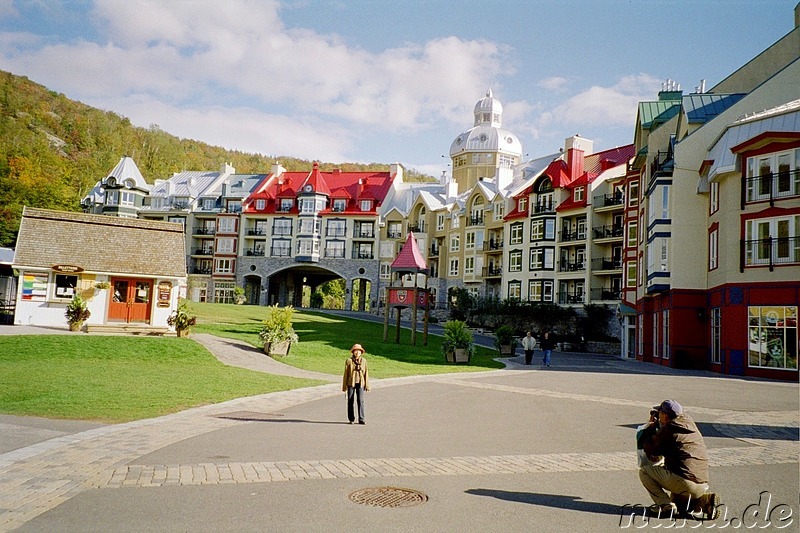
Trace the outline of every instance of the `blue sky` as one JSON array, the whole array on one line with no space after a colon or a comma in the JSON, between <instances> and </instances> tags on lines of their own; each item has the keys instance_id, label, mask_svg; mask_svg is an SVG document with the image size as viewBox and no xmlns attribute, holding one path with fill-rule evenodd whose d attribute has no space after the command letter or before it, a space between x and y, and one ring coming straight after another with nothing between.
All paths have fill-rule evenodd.
<instances>
[{"instance_id":1,"label":"blue sky","mask_svg":"<svg viewBox=\"0 0 800 533\"><path fill-rule=\"evenodd\" d=\"M710 88L793 29L795 0L514 0L503 1L339 0L177 0L167 1L109 0L0 0L0 69L25 76L75 100L123 115L140 127L155 124L175 135L243 151L335 162L396 162L437 176L447 168L449 144L461 132L472 127L472 108L489 87L504 106L504 126L517 134L530 158L556 152L566 137L577 133L595 141L595 151L632 142L637 101L655 98L666 78L676 80L685 92L693 92L703 78Z\"/></svg>"}]
</instances>

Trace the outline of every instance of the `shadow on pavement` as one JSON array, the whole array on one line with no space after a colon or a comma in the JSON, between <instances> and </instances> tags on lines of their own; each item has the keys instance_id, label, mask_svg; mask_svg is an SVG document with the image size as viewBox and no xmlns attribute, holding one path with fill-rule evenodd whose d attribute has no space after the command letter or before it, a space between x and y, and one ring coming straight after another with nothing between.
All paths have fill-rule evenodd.
<instances>
[{"instance_id":1,"label":"shadow on pavement","mask_svg":"<svg viewBox=\"0 0 800 533\"><path fill-rule=\"evenodd\" d=\"M494 489L467 489L465 493L480 496L485 496L508 501L586 512L619 516L623 509L623 506L598 502L583 501L580 497L526 492L507 491Z\"/></svg>"},{"instance_id":2,"label":"shadow on pavement","mask_svg":"<svg viewBox=\"0 0 800 533\"><path fill-rule=\"evenodd\" d=\"M268 422L291 423L320 424L332 424L334 425L349 424L345 421L326 421L312 420L279 418L268 418L255 416L251 417L245 416L218 416L218 418L246 422Z\"/></svg>"},{"instance_id":3,"label":"shadow on pavement","mask_svg":"<svg viewBox=\"0 0 800 533\"><path fill-rule=\"evenodd\" d=\"M703 436L708 438L712 437L729 438L744 438L770 440L800 441L800 430L796 427L741 424L696 422L698 428ZM641 424L629 424L620 426L635 429Z\"/></svg>"}]
</instances>

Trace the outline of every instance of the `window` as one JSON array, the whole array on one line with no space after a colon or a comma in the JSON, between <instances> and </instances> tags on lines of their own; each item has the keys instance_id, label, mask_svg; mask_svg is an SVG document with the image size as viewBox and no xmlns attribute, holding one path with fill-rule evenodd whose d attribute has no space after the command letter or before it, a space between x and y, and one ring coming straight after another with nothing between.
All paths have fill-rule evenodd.
<instances>
[{"instance_id":1,"label":"window","mask_svg":"<svg viewBox=\"0 0 800 533\"><path fill-rule=\"evenodd\" d=\"M237 219L232 217L219 217L217 224L217 229L218 233L236 233L236 225Z\"/></svg>"},{"instance_id":2,"label":"window","mask_svg":"<svg viewBox=\"0 0 800 533\"><path fill-rule=\"evenodd\" d=\"M573 200L576 202L582 202L584 198L585 191L585 187L577 187L574 191L573 196Z\"/></svg>"},{"instance_id":3,"label":"window","mask_svg":"<svg viewBox=\"0 0 800 533\"><path fill-rule=\"evenodd\" d=\"M354 251L354 255L353 259L373 259L373 248L372 243L354 243L353 249Z\"/></svg>"},{"instance_id":4,"label":"window","mask_svg":"<svg viewBox=\"0 0 800 533\"><path fill-rule=\"evenodd\" d=\"M497 221L502 220L504 213L504 205L502 201L494 203L493 210L494 220Z\"/></svg>"},{"instance_id":5,"label":"window","mask_svg":"<svg viewBox=\"0 0 800 533\"><path fill-rule=\"evenodd\" d=\"M437 230L441 231L444 230L445 222L445 215L443 214L438 214L437 217Z\"/></svg>"},{"instance_id":6,"label":"window","mask_svg":"<svg viewBox=\"0 0 800 533\"><path fill-rule=\"evenodd\" d=\"M516 223L511 225L510 230L510 244L521 244L523 241L523 225L520 221L520 223Z\"/></svg>"},{"instance_id":7,"label":"window","mask_svg":"<svg viewBox=\"0 0 800 533\"><path fill-rule=\"evenodd\" d=\"M374 238L374 224L371 222L356 221L354 227L354 237L359 238Z\"/></svg>"},{"instance_id":8,"label":"window","mask_svg":"<svg viewBox=\"0 0 800 533\"><path fill-rule=\"evenodd\" d=\"M750 220L746 222L745 244L745 264L750 266L757 265L766 265L792 263L800 263L800 215L793 216Z\"/></svg>"},{"instance_id":9,"label":"window","mask_svg":"<svg viewBox=\"0 0 800 533\"><path fill-rule=\"evenodd\" d=\"M235 249L235 239L230 237L224 238L218 238L216 241L216 252L226 254L234 253Z\"/></svg>"},{"instance_id":10,"label":"window","mask_svg":"<svg viewBox=\"0 0 800 533\"><path fill-rule=\"evenodd\" d=\"M308 238L304 239L297 239L297 255L303 256L318 255L320 246L319 240L315 238Z\"/></svg>"},{"instance_id":11,"label":"window","mask_svg":"<svg viewBox=\"0 0 800 533\"><path fill-rule=\"evenodd\" d=\"M387 234L388 238L395 239L402 238L403 234L402 229L402 222L389 222L388 225Z\"/></svg>"},{"instance_id":12,"label":"window","mask_svg":"<svg viewBox=\"0 0 800 533\"><path fill-rule=\"evenodd\" d=\"M460 235L455 234L457 235L452 235L450 239L450 251L453 252L458 252L460 249Z\"/></svg>"},{"instance_id":13,"label":"window","mask_svg":"<svg viewBox=\"0 0 800 533\"><path fill-rule=\"evenodd\" d=\"M273 221L273 227L272 234L278 236L287 236L292 235L292 219L280 218Z\"/></svg>"},{"instance_id":14,"label":"window","mask_svg":"<svg viewBox=\"0 0 800 533\"><path fill-rule=\"evenodd\" d=\"M627 247L636 247L637 239L637 229L638 229L636 219L628 222L627 227L628 225L627 234Z\"/></svg>"},{"instance_id":15,"label":"window","mask_svg":"<svg viewBox=\"0 0 800 533\"><path fill-rule=\"evenodd\" d=\"M232 259L221 258L219 259L215 259L215 274L228 274L233 273L233 270L235 261Z\"/></svg>"},{"instance_id":16,"label":"window","mask_svg":"<svg viewBox=\"0 0 800 533\"><path fill-rule=\"evenodd\" d=\"M313 198L299 198L299 209L300 213L311 214L316 213L316 203L317 205L316 199L312 197Z\"/></svg>"},{"instance_id":17,"label":"window","mask_svg":"<svg viewBox=\"0 0 800 533\"><path fill-rule=\"evenodd\" d=\"M514 250L509 253L509 272L520 272L522 269L522 250Z\"/></svg>"},{"instance_id":18,"label":"window","mask_svg":"<svg viewBox=\"0 0 800 533\"><path fill-rule=\"evenodd\" d=\"M473 257L466 257L465 260L465 266L464 273L465 275L469 275L474 274L475 268L475 258Z\"/></svg>"},{"instance_id":19,"label":"window","mask_svg":"<svg viewBox=\"0 0 800 533\"><path fill-rule=\"evenodd\" d=\"M345 210L346 206L346 199L334 199L333 202L332 206L332 210L335 212L342 212Z\"/></svg>"},{"instance_id":20,"label":"window","mask_svg":"<svg viewBox=\"0 0 800 533\"><path fill-rule=\"evenodd\" d=\"M554 249L550 248L533 248L530 252L530 261L529 268L531 271L536 270L552 270L554 267Z\"/></svg>"},{"instance_id":21,"label":"window","mask_svg":"<svg viewBox=\"0 0 800 533\"><path fill-rule=\"evenodd\" d=\"M106 191L105 204L109 206L114 206L118 205L119 201L119 196L118 191Z\"/></svg>"},{"instance_id":22,"label":"window","mask_svg":"<svg viewBox=\"0 0 800 533\"><path fill-rule=\"evenodd\" d=\"M54 281L54 292L53 297L60 299L71 299L76 293L79 281L79 277L77 275L57 274L56 273Z\"/></svg>"},{"instance_id":23,"label":"window","mask_svg":"<svg viewBox=\"0 0 800 533\"><path fill-rule=\"evenodd\" d=\"M370 211L372 208L372 201L370 200L361 200L360 205L360 210L363 211Z\"/></svg>"},{"instance_id":24,"label":"window","mask_svg":"<svg viewBox=\"0 0 800 533\"><path fill-rule=\"evenodd\" d=\"M660 318L660 313L653 313L652 330L652 353L654 358L660 357L660 345L658 342L658 338Z\"/></svg>"},{"instance_id":25,"label":"window","mask_svg":"<svg viewBox=\"0 0 800 533\"><path fill-rule=\"evenodd\" d=\"M210 211L214 209L216 204L216 202L214 198L205 198L206 199L203 199L202 207L203 205L203 210Z\"/></svg>"},{"instance_id":26,"label":"window","mask_svg":"<svg viewBox=\"0 0 800 533\"><path fill-rule=\"evenodd\" d=\"M285 239L276 239L272 241L271 256L276 257L291 257L291 240Z\"/></svg>"},{"instance_id":27,"label":"window","mask_svg":"<svg viewBox=\"0 0 800 533\"><path fill-rule=\"evenodd\" d=\"M634 181L629 184L628 189L628 206L633 207L638 205L639 197L639 185L638 181Z\"/></svg>"},{"instance_id":28,"label":"window","mask_svg":"<svg viewBox=\"0 0 800 533\"><path fill-rule=\"evenodd\" d=\"M542 282L543 290L543 301L548 302L553 302L554 288L553 281L546 280Z\"/></svg>"},{"instance_id":29,"label":"window","mask_svg":"<svg viewBox=\"0 0 800 533\"><path fill-rule=\"evenodd\" d=\"M521 299L521 281L510 281L508 285L508 298L517 300Z\"/></svg>"},{"instance_id":30,"label":"window","mask_svg":"<svg viewBox=\"0 0 800 533\"><path fill-rule=\"evenodd\" d=\"M719 209L719 182L714 181L710 185L710 195L709 200L710 204L709 209L710 214L716 213Z\"/></svg>"},{"instance_id":31,"label":"window","mask_svg":"<svg viewBox=\"0 0 800 533\"><path fill-rule=\"evenodd\" d=\"M455 213L452 215L451 222L451 229L455 229L460 227L460 219L459 214Z\"/></svg>"},{"instance_id":32,"label":"window","mask_svg":"<svg viewBox=\"0 0 800 533\"><path fill-rule=\"evenodd\" d=\"M578 240L586 240L586 235L587 221L584 217L577 220L577 229L576 236Z\"/></svg>"},{"instance_id":33,"label":"window","mask_svg":"<svg viewBox=\"0 0 800 533\"><path fill-rule=\"evenodd\" d=\"M527 210L527 202L528 198L526 197L522 197L518 199L518 211L522 212Z\"/></svg>"},{"instance_id":34,"label":"window","mask_svg":"<svg viewBox=\"0 0 800 533\"><path fill-rule=\"evenodd\" d=\"M232 213L241 213L242 207L240 200L228 200L226 206L227 212Z\"/></svg>"},{"instance_id":35,"label":"window","mask_svg":"<svg viewBox=\"0 0 800 533\"><path fill-rule=\"evenodd\" d=\"M797 370L798 339L797 320L798 306L754 306L748 308L748 314L749 366Z\"/></svg>"},{"instance_id":36,"label":"window","mask_svg":"<svg viewBox=\"0 0 800 533\"><path fill-rule=\"evenodd\" d=\"M662 187L661 218L662 219L669 219L669 187L670 186L666 185Z\"/></svg>"},{"instance_id":37,"label":"window","mask_svg":"<svg viewBox=\"0 0 800 533\"><path fill-rule=\"evenodd\" d=\"M542 285L540 281L530 280L528 290L528 301L542 301Z\"/></svg>"},{"instance_id":38,"label":"window","mask_svg":"<svg viewBox=\"0 0 800 533\"><path fill-rule=\"evenodd\" d=\"M222 282L224 283L216 282L214 288L214 301L217 303L234 303L234 293L235 283L229 282Z\"/></svg>"},{"instance_id":39,"label":"window","mask_svg":"<svg viewBox=\"0 0 800 533\"><path fill-rule=\"evenodd\" d=\"M293 199L289 198L283 198L281 199L280 200L279 211L286 212L287 212L292 209L294 203Z\"/></svg>"},{"instance_id":40,"label":"window","mask_svg":"<svg viewBox=\"0 0 800 533\"><path fill-rule=\"evenodd\" d=\"M186 221L185 217L172 217L172 216L167 218L169 222L178 223L184 225L185 225Z\"/></svg>"},{"instance_id":41,"label":"window","mask_svg":"<svg viewBox=\"0 0 800 533\"><path fill-rule=\"evenodd\" d=\"M332 258L345 258L345 241L330 240L326 242L325 253L325 257Z\"/></svg>"},{"instance_id":42,"label":"window","mask_svg":"<svg viewBox=\"0 0 800 533\"><path fill-rule=\"evenodd\" d=\"M264 199L257 199L255 203L255 209L259 211L263 211L265 209L266 205L266 200Z\"/></svg>"},{"instance_id":43,"label":"window","mask_svg":"<svg viewBox=\"0 0 800 533\"><path fill-rule=\"evenodd\" d=\"M387 263L381 263L380 266L380 279L390 279L391 277L391 264Z\"/></svg>"},{"instance_id":44,"label":"window","mask_svg":"<svg viewBox=\"0 0 800 533\"><path fill-rule=\"evenodd\" d=\"M451 259L449 262L449 276L454 277L459 275L459 261L456 257L455 259Z\"/></svg>"},{"instance_id":45,"label":"window","mask_svg":"<svg viewBox=\"0 0 800 533\"><path fill-rule=\"evenodd\" d=\"M626 287L636 287L636 261L625 261L625 278L624 282Z\"/></svg>"},{"instance_id":46,"label":"window","mask_svg":"<svg viewBox=\"0 0 800 533\"><path fill-rule=\"evenodd\" d=\"M161 197L151 197L150 202L151 208L152 208L157 210L163 208L164 202L165 199Z\"/></svg>"},{"instance_id":47,"label":"window","mask_svg":"<svg viewBox=\"0 0 800 533\"><path fill-rule=\"evenodd\" d=\"M711 363L721 363L721 308L717 307L711 309L710 318L710 324L711 354L710 353Z\"/></svg>"},{"instance_id":48,"label":"window","mask_svg":"<svg viewBox=\"0 0 800 533\"><path fill-rule=\"evenodd\" d=\"M120 191L120 205L125 206L134 206L134 202L135 196L133 192L127 191Z\"/></svg>"},{"instance_id":49,"label":"window","mask_svg":"<svg viewBox=\"0 0 800 533\"><path fill-rule=\"evenodd\" d=\"M346 236L346 220L328 220L327 222L326 235L330 237L342 237Z\"/></svg>"},{"instance_id":50,"label":"window","mask_svg":"<svg viewBox=\"0 0 800 533\"><path fill-rule=\"evenodd\" d=\"M800 191L800 148L756 157L747 158L746 199L749 202L768 200L772 198L799 195Z\"/></svg>"},{"instance_id":51,"label":"window","mask_svg":"<svg viewBox=\"0 0 800 533\"><path fill-rule=\"evenodd\" d=\"M670 310L664 310L662 320L662 355L664 359L670 359L669 329L669 322Z\"/></svg>"},{"instance_id":52,"label":"window","mask_svg":"<svg viewBox=\"0 0 800 533\"><path fill-rule=\"evenodd\" d=\"M718 230L716 228L709 233L709 241L708 245L709 253L709 270L715 270L718 266Z\"/></svg>"},{"instance_id":53,"label":"window","mask_svg":"<svg viewBox=\"0 0 800 533\"><path fill-rule=\"evenodd\" d=\"M315 217L311 218L302 218L298 220L298 235L314 235L320 233L321 220Z\"/></svg>"},{"instance_id":54,"label":"window","mask_svg":"<svg viewBox=\"0 0 800 533\"><path fill-rule=\"evenodd\" d=\"M512 168L516 163L516 158L506 154L498 154L498 168Z\"/></svg>"}]
</instances>

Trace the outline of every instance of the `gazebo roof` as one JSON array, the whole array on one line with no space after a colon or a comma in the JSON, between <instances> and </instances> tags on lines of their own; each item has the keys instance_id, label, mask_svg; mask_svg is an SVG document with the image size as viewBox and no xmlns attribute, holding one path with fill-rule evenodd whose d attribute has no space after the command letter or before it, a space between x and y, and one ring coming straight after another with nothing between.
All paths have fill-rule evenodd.
<instances>
[{"instance_id":1,"label":"gazebo roof","mask_svg":"<svg viewBox=\"0 0 800 533\"><path fill-rule=\"evenodd\" d=\"M419 249L416 240L413 235L413 232L409 232L406 242L401 251L391 265L391 272L421 273L428 274L428 269L427 264Z\"/></svg>"}]
</instances>

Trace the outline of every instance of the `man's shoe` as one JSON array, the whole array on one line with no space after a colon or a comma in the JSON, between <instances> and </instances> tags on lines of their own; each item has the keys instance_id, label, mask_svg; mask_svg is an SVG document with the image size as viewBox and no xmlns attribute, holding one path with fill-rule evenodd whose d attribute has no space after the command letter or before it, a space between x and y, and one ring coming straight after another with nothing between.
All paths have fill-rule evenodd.
<instances>
[{"instance_id":1,"label":"man's shoe","mask_svg":"<svg viewBox=\"0 0 800 533\"><path fill-rule=\"evenodd\" d=\"M349 421L350 426L351 425L354 424L354 421Z\"/></svg>"},{"instance_id":2,"label":"man's shoe","mask_svg":"<svg viewBox=\"0 0 800 533\"><path fill-rule=\"evenodd\" d=\"M716 520L719 515L719 510L718 508L720 504L719 496L715 493L708 493L703 495L705 501L702 506L702 510L704 518L708 520Z\"/></svg>"},{"instance_id":3,"label":"man's shoe","mask_svg":"<svg viewBox=\"0 0 800 533\"><path fill-rule=\"evenodd\" d=\"M365 421L359 421L360 426L361 425L365 425Z\"/></svg>"},{"instance_id":4,"label":"man's shoe","mask_svg":"<svg viewBox=\"0 0 800 533\"><path fill-rule=\"evenodd\" d=\"M677 516L678 507L673 503L671 502L666 504L657 504L651 505L648 509L649 513L654 516L661 518L667 518Z\"/></svg>"}]
</instances>

